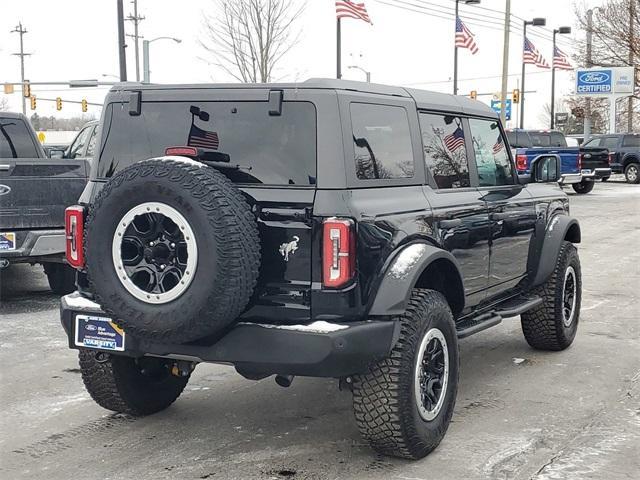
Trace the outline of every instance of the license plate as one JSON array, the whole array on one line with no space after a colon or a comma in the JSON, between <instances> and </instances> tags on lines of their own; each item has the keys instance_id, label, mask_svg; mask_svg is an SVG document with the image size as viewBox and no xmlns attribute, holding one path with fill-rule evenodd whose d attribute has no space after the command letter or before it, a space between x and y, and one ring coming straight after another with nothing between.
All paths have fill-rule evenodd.
<instances>
[{"instance_id":1,"label":"license plate","mask_svg":"<svg viewBox=\"0 0 640 480\"><path fill-rule=\"evenodd\" d=\"M591 174L591 170L589 169L582 169L581 172L581 174Z\"/></svg>"},{"instance_id":2,"label":"license plate","mask_svg":"<svg viewBox=\"0 0 640 480\"><path fill-rule=\"evenodd\" d=\"M76 346L106 350L119 351L124 351L125 347L125 332L113 322L111 318L88 315L76 315L75 344Z\"/></svg>"},{"instance_id":3,"label":"license plate","mask_svg":"<svg viewBox=\"0 0 640 480\"><path fill-rule=\"evenodd\" d=\"M16 239L15 232L4 232L0 234L0 251L12 251L16 249Z\"/></svg>"}]
</instances>

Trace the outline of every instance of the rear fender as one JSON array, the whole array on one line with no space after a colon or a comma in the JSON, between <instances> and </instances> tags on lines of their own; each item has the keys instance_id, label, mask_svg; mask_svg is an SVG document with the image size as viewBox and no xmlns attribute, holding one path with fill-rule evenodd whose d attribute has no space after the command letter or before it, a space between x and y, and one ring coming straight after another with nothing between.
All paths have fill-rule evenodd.
<instances>
[{"instance_id":1,"label":"rear fender","mask_svg":"<svg viewBox=\"0 0 640 480\"><path fill-rule=\"evenodd\" d=\"M458 314L464 307L464 292L461 273L456 261L451 253L429 244L419 242L407 245L401 249L394 255L386 268L369 313L372 316L390 316L403 314L411 296L412 289L417 287L426 288L431 288L441 291L447 299L454 314Z\"/></svg>"},{"instance_id":2,"label":"rear fender","mask_svg":"<svg viewBox=\"0 0 640 480\"><path fill-rule=\"evenodd\" d=\"M532 286L536 286L545 282L553 272L562 243L564 240L574 243L581 243L581 231L578 221L574 218L567 215L556 215L551 220L547 226L543 240L542 247L533 278Z\"/></svg>"}]
</instances>

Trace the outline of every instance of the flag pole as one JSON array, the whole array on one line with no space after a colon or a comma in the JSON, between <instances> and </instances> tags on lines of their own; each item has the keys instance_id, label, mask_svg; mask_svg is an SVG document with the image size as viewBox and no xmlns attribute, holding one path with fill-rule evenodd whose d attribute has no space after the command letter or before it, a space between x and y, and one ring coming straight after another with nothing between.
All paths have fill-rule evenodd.
<instances>
[{"instance_id":1,"label":"flag pole","mask_svg":"<svg viewBox=\"0 0 640 480\"><path fill-rule=\"evenodd\" d=\"M342 74L341 73L341 19L337 17L337 31L336 29L337 35L337 71L336 75L337 79L341 79Z\"/></svg>"}]
</instances>

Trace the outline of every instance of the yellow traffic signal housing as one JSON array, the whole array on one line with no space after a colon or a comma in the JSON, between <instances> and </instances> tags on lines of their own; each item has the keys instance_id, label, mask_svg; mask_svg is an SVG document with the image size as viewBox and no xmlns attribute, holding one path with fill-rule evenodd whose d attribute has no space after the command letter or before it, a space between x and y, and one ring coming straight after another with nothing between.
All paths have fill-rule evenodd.
<instances>
[{"instance_id":1,"label":"yellow traffic signal housing","mask_svg":"<svg viewBox=\"0 0 640 480\"><path fill-rule=\"evenodd\" d=\"M10 83L5 83L4 86L4 93L7 94L13 94L14 92L14 85Z\"/></svg>"},{"instance_id":2,"label":"yellow traffic signal housing","mask_svg":"<svg viewBox=\"0 0 640 480\"><path fill-rule=\"evenodd\" d=\"M30 85L28 81L24 81L26 82L23 85L23 95L25 98L29 98L31 96L31 92Z\"/></svg>"},{"instance_id":3,"label":"yellow traffic signal housing","mask_svg":"<svg viewBox=\"0 0 640 480\"><path fill-rule=\"evenodd\" d=\"M477 97L477 92L476 90L472 90L470 93L470 98L475 100Z\"/></svg>"},{"instance_id":4,"label":"yellow traffic signal housing","mask_svg":"<svg viewBox=\"0 0 640 480\"><path fill-rule=\"evenodd\" d=\"M82 108L82 112L87 112L88 108L88 104L86 99L82 99L81 104Z\"/></svg>"},{"instance_id":5,"label":"yellow traffic signal housing","mask_svg":"<svg viewBox=\"0 0 640 480\"><path fill-rule=\"evenodd\" d=\"M62 110L62 101L61 97L57 97L56 100L56 108L58 111Z\"/></svg>"},{"instance_id":6,"label":"yellow traffic signal housing","mask_svg":"<svg viewBox=\"0 0 640 480\"><path fill-rule=\"evenodd\" d=\"M36 110L36 97L37 96L33 95L31 96L30 97L30 102L31 110Z\"/></svg>"},{"instance_id":7,"label":"yellow traffic signal housing","mask_svg":"<svg viewBox=\"0 0 640 480\"><path fill-rule=\"evenodd\" d=\"M518 89L514 89L512 93L512 102L515 103L519 103L520 101L520 90Z\"/></svg>"}]
</instances>

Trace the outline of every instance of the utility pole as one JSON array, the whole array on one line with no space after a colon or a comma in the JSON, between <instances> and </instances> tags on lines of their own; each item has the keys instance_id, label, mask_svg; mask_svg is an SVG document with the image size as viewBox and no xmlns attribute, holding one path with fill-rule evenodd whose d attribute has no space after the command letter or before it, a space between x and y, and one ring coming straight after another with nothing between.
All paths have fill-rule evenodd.
<instances>
[{"instance_id":1,"label":"utility pole","mask_svg":"<svg viewBox=\"0 0 640 480\"><path fill-rule=\"evenodd\" d=\"M134 47L135 53L135 61L136 77L136 81L140 81L139 54L139 38L143 38L139 34L139 23L146 18L138 15L138 9L137 0L132 0L133 7L134 11L133 15L129 15L127 18L128 21L132 21L134 26L134 34L132 35L128 34L127 36L132 37L135 43Z\"/></svg>"},{"instance_id":2,"label":"utility pole","mask_svg":"<svg viewBox=\"0 0 640 480\"><path fill-rule=\"evenodd\" d=\"M23 35L28 32L25 27L24 29L20 21L17 27L9 33L18 33L20 36L20 52L12 54L20 57L21 69L21 82L24 90L25 84L25 74L24 57L31 55L28 53L24 53ZM22 113L26 115L26 99L24 95L25 94L21 94L22 100Z\"/></svg>"},{"instance_id":3,"label":"utility pole","mask_svg":"<svg viewBox=\"0 0 640 480\"><path fill-rule=\"evenodd\" d=\"M504 29L503 54L502 74L501 97L501 101L500 118L503 125L506 125L506 99L508 83L508 71L509 49L510 21L511 0L506 0L505 12Z\"/></svg>"},{"instance_id":4,"label":"utility pole","mask_svg":"<svg viewBox=\"0 0 640 480\"><path fill-rule=\"evenodd\" d=\"M116 0L117 4L118 37L119 64L120 76L120 81L125 82L127 81L126 63L125 39L124 26L124 17L123 0Z\"/></svg>"},{"instance_id":5,"label":"utility pole","mask_svg":"<svg viewBox=\"0 0 640 480\"><path fill-rule=\"evenodd\" d=\"M592 68L592 42L593 20L593 9L588 9L586 13L587 15L586 47L586 68ZM588 95L585 100L584 129L583 133L584 135L584 142L588 141L591 135L591 118L592 114L591 109L591 99Z\"/></svg>"},{"instance_id":6,"label":"utility pole","mask_svg":"<svg viewBox=\"0 0 640 480\"><path fill-rule=\"evenodd\" d=\"M630 66L634 67L634 52L633 48L634 40L634 29L635 7L635 2L630 0L629 5L629 56L628 60ZM628 98L628 121L627 132L632 134L633 128L633 102L634 98L632 94ZM635 78L635 70L634 72L634 80Z\"/></svg>"}]
</instances>

